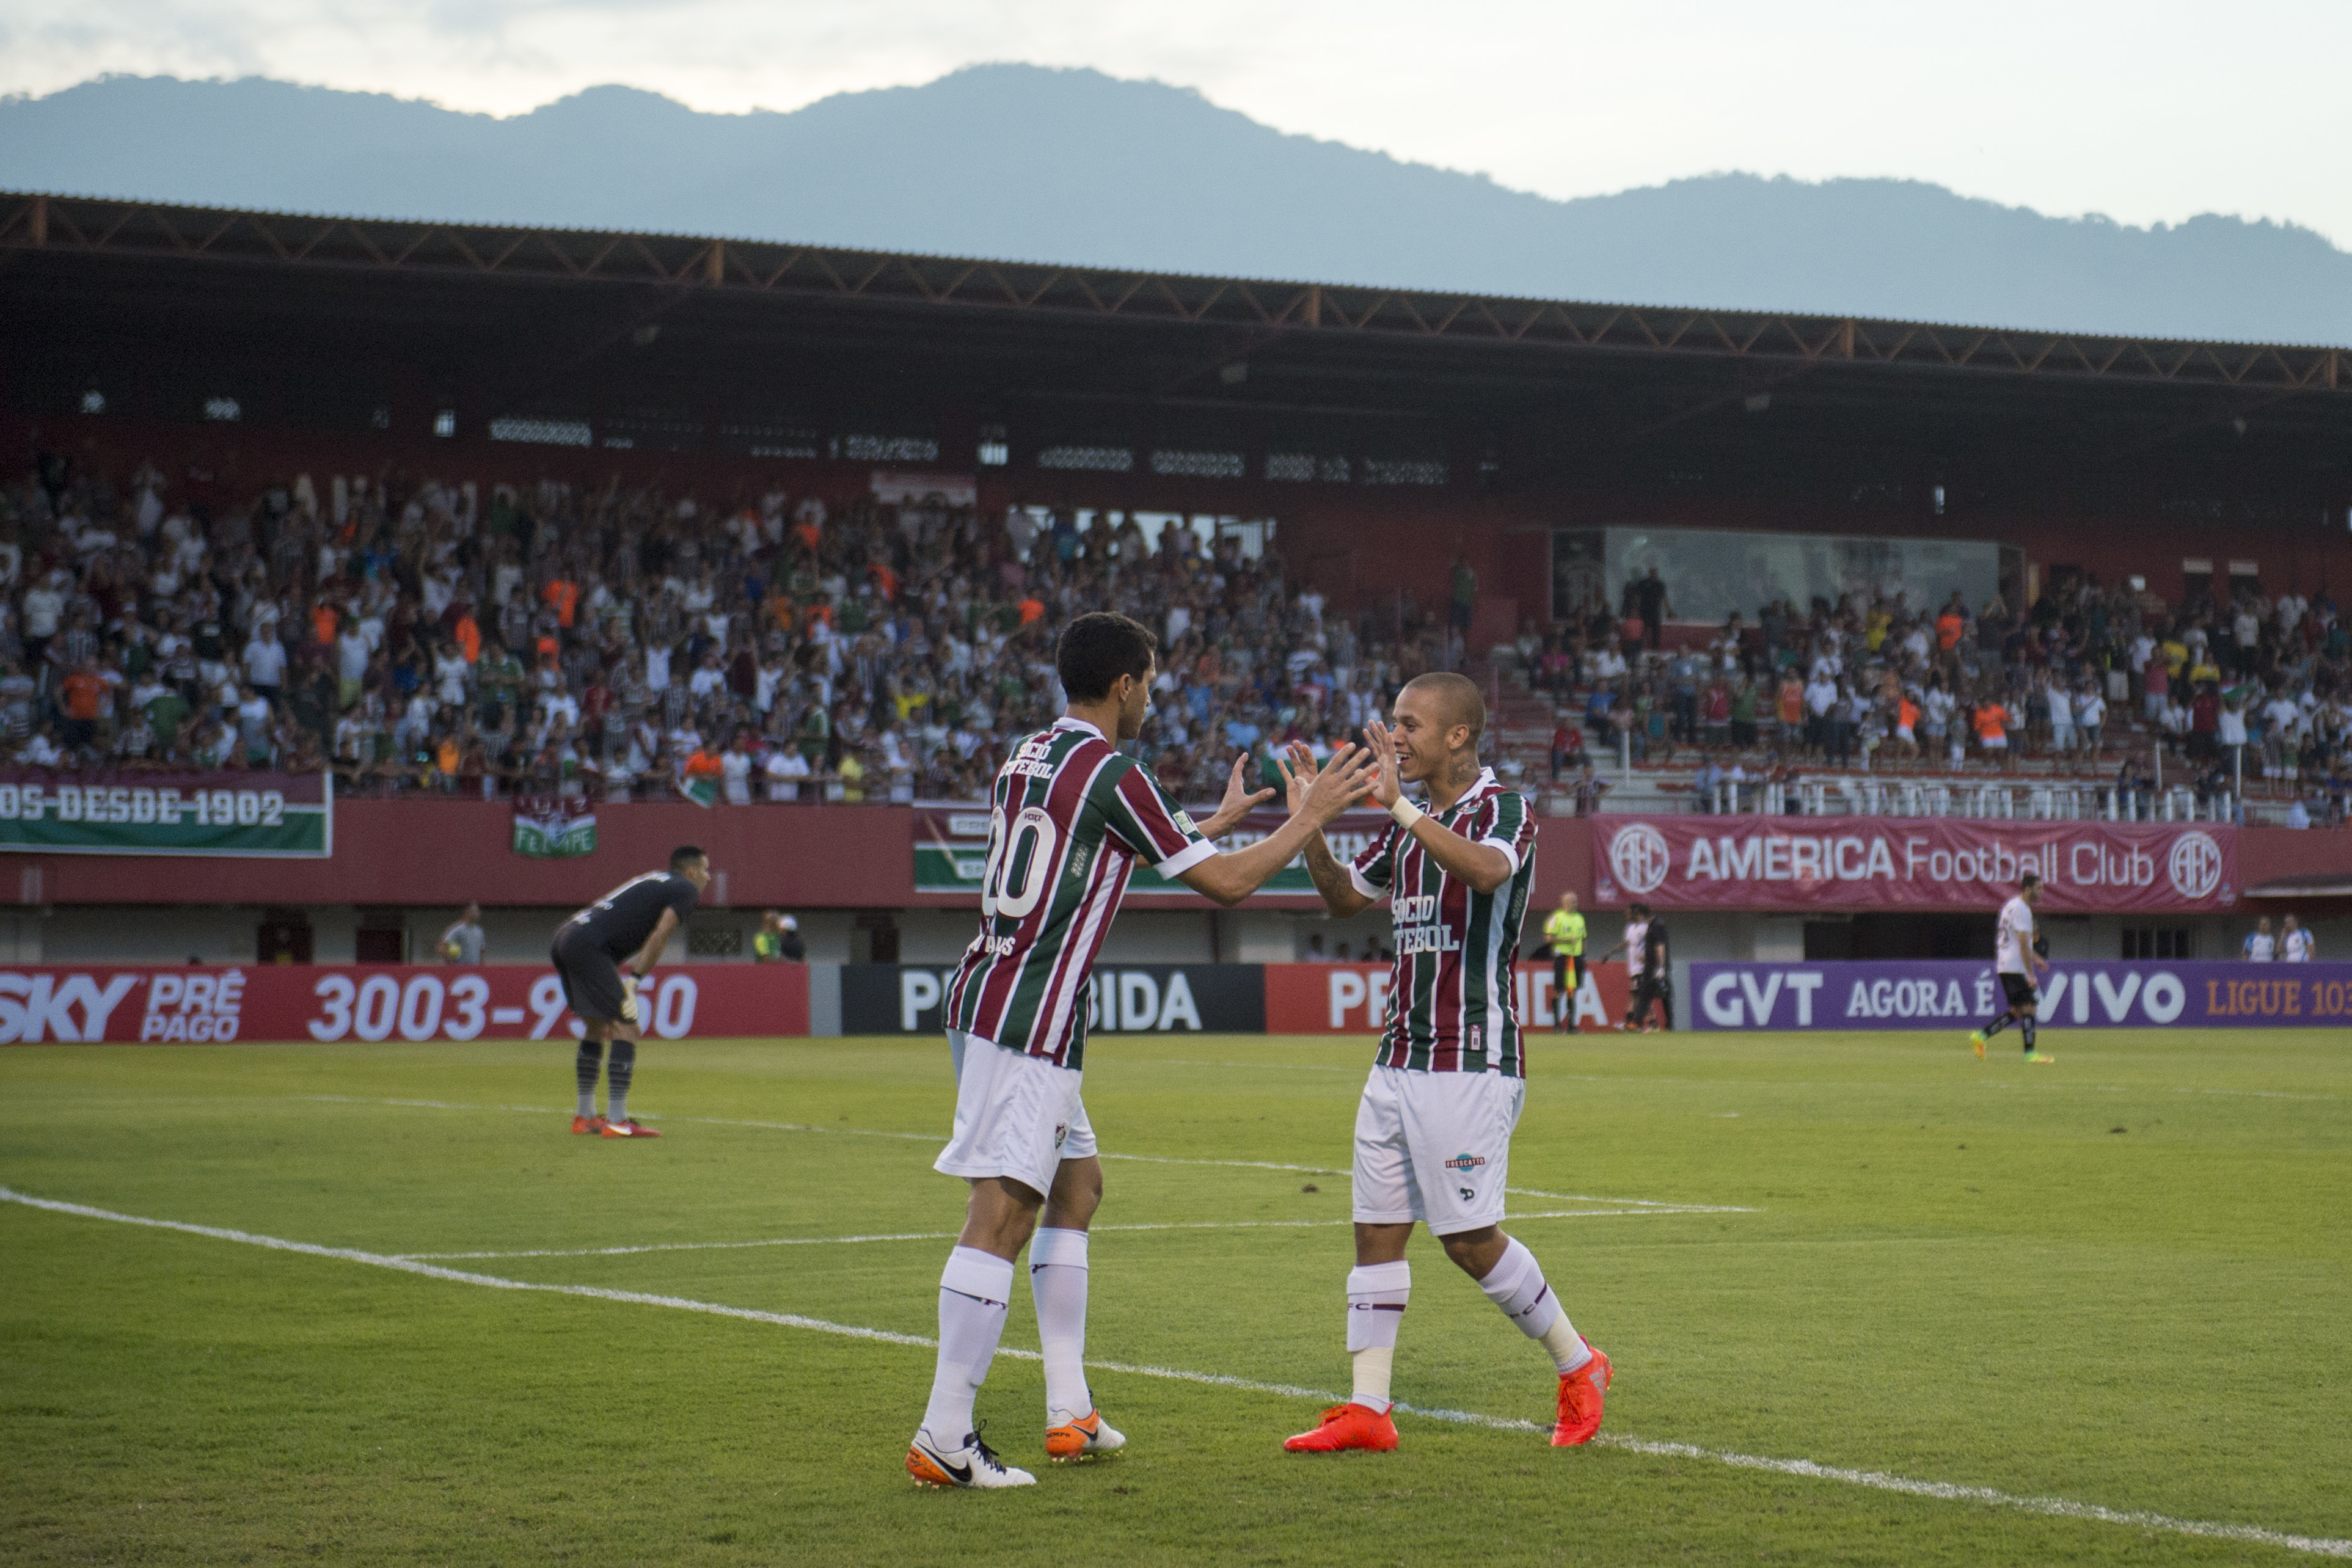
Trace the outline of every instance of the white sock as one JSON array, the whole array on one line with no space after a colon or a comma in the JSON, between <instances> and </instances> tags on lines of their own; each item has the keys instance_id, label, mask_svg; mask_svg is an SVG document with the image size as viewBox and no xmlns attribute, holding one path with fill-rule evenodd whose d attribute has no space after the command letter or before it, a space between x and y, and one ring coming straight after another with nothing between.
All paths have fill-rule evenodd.
<instances>
[{"instance_id":1,"label":"white sock","mask_svg":"<svg viewBox=\"0 0 2352 1568\"><path fill-rule=\"evenodd\" d=\"M1570 1323L1533 1254L1517 1239L1508 1239L1504 1256L1479 1283L1483 1291L1527 1336L1544 1344L1552 1354L1559 1372L1566 1375L1589 1361L1591 1353Z\"/></svg>"},{"instance_id":2,"label":"white sock","mask_svg":"<svg viewBox=\"0 0 2352 1568\"><path fill-rule=\"evenodd\" d=\"M1043 1353L1049 1426L1082 1417L1094 1409L1083 1367L1088 1281L1088 1236L1084 1230L1046 1228L1036 1230L1030 1250L1030 1277Z\"/></svg>"},{"instance_id":3,"label":"white sock","mask_svg":"<svg viewBox=\"0 0 2352 1568\"><path fill-rule=\"evenodd\" d=\"M1013 1261L961 1245L952 1249L942 1274L939 1298L940 1335L934 1385L922 1425L934 1443L961 1446L974 1431L973 1406L1004 1329L1014 1270Z\"/></svg>"},{"instance_id":4,"label":"white sock","mask_svg":"<svg viewBox=\"0 0 2352 1568\"><path fill-rule=\"evenodd\" d=\"M1394 1348L1410 1293L1410 1266L1404 1260L1353 1268L1349 1274L1347 1287L1349 1308L1347 1343L1352 1362L1353 1389L1350 1401L1384 1415L1389 1408Z\"/></svg>"}]
</instances>

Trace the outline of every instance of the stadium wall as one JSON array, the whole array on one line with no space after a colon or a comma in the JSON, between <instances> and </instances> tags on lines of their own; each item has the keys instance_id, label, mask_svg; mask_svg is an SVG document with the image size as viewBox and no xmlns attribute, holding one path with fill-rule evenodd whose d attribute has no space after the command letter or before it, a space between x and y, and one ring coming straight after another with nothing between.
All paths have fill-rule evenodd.
<instances>
[{"instance_id":1,"label":"stadium wall","mask_svg":"<svg viewBox=\"0 0 2352 1568\"><path fill-rule=\"evenodd\" d=\"M719 807L637 802L602 810L596 853L562 861L514 855L509 807L450 799L402 798L337 802L334 855L320 859L217 859L16 852L1 879L0 960L117 963L254 963L263 924L290 915L308 925L314 962L352 962L361 956L421 957L466 901L481 902L493 960L539 964L555 924L625 877L664 863L672 846L695 841L711 852L718 875L672 960L725 963L747 959L761 911L775 907L796 915L812 960L845 964L885 956L913 964L950 962L971 938L971 897L913 891L913 811L892 806ZM1229 912L1183 894L1132 902L1111 929L1106 961L1134 964L1276 963L1306 958L1318 936L1324 954L1361 953L1388 932L1382 914L1330 922L1311 896L1262 897ZM2352 953L2352 900L2265 901L2237 896L2233 903L2194 915L2052 914L2044 921L2059 957L2114 958L2126 929L2150 925L2191 933L2192 951L2208 958L2231 954L2255 915L2293 907L2319 936L2322 953ZM1678 956L1700 960L1796 960L1807 956L1808 929L1867 917L1825 898L1802 909L1734 908L1672 912ZM1601 900L1595 866L1596 834L1624 818L1544 820L1533 904L1538 911L1574 890L1596 917L1597 952L1608 946L1617 899ZM2352 834L2249 827L2237 831L2238 889L2318 873L2352 877Z\"/></svg>"}]
</instances>

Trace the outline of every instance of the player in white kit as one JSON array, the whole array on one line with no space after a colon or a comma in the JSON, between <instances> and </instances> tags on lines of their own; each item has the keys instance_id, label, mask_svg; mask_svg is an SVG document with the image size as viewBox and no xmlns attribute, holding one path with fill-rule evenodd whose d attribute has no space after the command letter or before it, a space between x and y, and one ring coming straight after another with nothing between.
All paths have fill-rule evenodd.
<instances>
[{"instance_id":1,"label":"player in white kit","mask_svg":"<svg viewBox=\"0 0 2352 1568\"><path fill-rule=\"evenodd\" d=\"M2047 967L2036 948L2032 906L2038 902L2043 885L2038 874L2027 872L2021 880L2019 893L2004 904L1998 918L1996 975L2004 990L2005 1008L1990 1024L1972 1032L1969 1040L1979 1060L1984 1057L1987 1041L2014 1021L2020 1027L2023 1044L2024 1061L2042 1065L2055 1060L2037 1051L2038 975Z\"/></svg>"}]
</instances>

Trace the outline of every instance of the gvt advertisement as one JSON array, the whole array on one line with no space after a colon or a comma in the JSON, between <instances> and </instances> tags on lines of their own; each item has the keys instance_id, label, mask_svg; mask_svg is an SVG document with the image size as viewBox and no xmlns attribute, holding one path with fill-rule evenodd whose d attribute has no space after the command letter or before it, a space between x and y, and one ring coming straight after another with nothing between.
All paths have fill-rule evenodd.
<instances>
[{"instance_id":1,"label":"gvt advertisement","mask_svg":"<svg viewBox=\"0 0 2352 1568\"><path fill-rule=\"evenodd\" d=\"M1087 1001L1089 1033L1263 1032L1266 1026L1264 968L1254 965L1097 965ZM845 1035L937 1033L941 1030L941 1005L955 966L845 965L841 971L842 1027Z\"/></svg>"},{"instance_id":2,"label":"gvt advertisement","mask_svg":"<svg viewBox=\"0 0 2352 1568\"><path fill-rule=\"evenodd\" d=\"M2004 1004L1993 967L1981 959L1807 963L1692 963L1687 1027L1721 1030L1968 1030L1993 1016ZM2110 1028L2194 1027L2244 1028L2334 1027L2352 1023L2352 963L2294 964L2206 961L2055 963L2042 977L2038 1019L2044 1024Z\"/></svg>"}]
</instances>

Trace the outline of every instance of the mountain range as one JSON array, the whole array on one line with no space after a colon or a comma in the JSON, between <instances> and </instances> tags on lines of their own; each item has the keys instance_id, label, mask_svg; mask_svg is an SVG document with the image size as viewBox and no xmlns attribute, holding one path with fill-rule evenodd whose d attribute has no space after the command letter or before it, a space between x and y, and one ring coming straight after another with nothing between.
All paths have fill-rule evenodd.
<instances>
[{"instance_id":1,"label":"mountain range","mask_svg":"<svg viewBox=\"0 0 2352 1568\"><path fill-rule=\"evenodd\" d=\"M1084 70L998 64L967 68L925 85L840 94L789 112L703 114L657 94L619 86L596 87L509 119L454 111L424 102L251 78L221 82L109 76L44 97L0 99L0 188L337 214L654 231L1106 267L1600 301L1858 315L2142 336L2352 345L2352 256L2307 228L2214 214L2140 229L2099 217L2055 218L1912 181L1854 178L1812 183L1727 172L1567 202L1509 190L1489 180L1271 129L1188 89Z\"/></svg>"}]
</instances>

